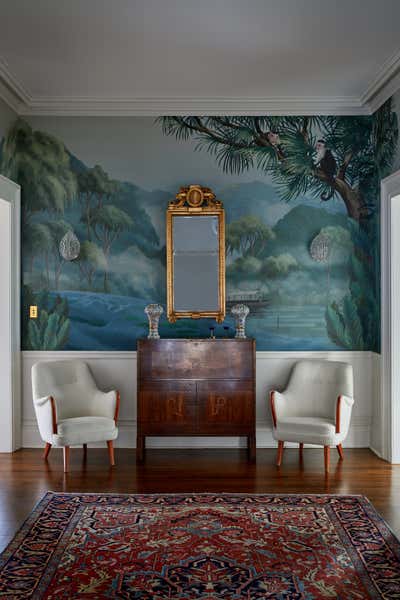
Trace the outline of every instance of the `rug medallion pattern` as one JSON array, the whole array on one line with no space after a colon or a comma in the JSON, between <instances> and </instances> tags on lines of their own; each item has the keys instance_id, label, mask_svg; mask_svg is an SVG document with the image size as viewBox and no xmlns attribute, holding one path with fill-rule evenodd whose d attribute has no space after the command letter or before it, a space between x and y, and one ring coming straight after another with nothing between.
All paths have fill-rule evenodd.
<instances>
[{"instance_id":1,"label":"rug medallion pattern","mask_svg":"<svg viewBox=\"0 0 400 600\"><path fill-rule=\"evenodd\" d=\"M234 495L230 494L158 495L57 494L48 492L0 558L0 598L61 600L75 598L111 598L153 600L174 598L184 600L233 600L244 599L313 600L325 598L351 600L400 598L400 545L368 501L360 496Z\"/></svg>"}]
</instances>

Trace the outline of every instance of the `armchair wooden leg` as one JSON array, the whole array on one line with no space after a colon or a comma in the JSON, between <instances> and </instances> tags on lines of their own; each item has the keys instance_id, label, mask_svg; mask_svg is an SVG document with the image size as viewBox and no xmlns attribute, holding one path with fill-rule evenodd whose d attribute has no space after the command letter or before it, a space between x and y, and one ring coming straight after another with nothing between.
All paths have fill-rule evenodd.
<instances>
[{"instance_id":1,"label":"armchair wooden leg","mask_svg":"<svg viewBox=\"0 0 400 600\"><path fill-rule=\"evenodd\" d=\"M303 459L303 453L304 443L299 443L299 456L301 462Z\"/></svg>"},{"instance_id":2,"label":"armchair wooden leg","mask_svg":"<svg viewBox=\"0 0 400 600\"><path fill-rule=\"evenodd\" d=\"M64 446L63 449L63 455L64 467L64 471L65 473L69 471L69 465L70 451L70 447L68 446Z\"/></svg>"},{"instance_id":3,"label":"armchair wooden leg","mask_svg":"<svg viewBox=\"0 0 400 600\"><path fill-rule=\"evenodd\" d=\"M324 456L325 472L329 472L330 460L330 447L328 446L324 446Z\"/></svg>"},{"instance_id":4,"label":"armchair wooden leg","mask_svg":"<svg viewBox=\"0 0 400 600\"><path fill-rule=\"evenodd\" d=\"M113 441L107 441L108 451L109 457L109 461L111 466L114 466L115 464L114 454Z\"/></svg>"},{"instance_id":5,"label":"armchair wooden leg","mask_svg":"<svg viewBox=\"0 0 400 600\"><path fill-rule=\"evenodd\" d=\"M43 456L44 460L47 460L48 456L52 446L50 443L46 443Z\"/></svg>"},{"instance_id":6,"label":"armchair wooden leg","mask_svg":"<svg viewBox=\"0 0 400 600\"><path fill-rule=\"evenodd\" d=\"M283 441L278 441L278 446L277 459L277 463L276 461L277 466L281 466L282 459L283 455L284 443Z\"/></svg>"},{"instance_id":7,"label":"armchair wooden leg","mask_svg":"<svg viewBox=\"0 0 400 600\"><path fill-rule=\"evenodd\" d=\"M87 458L87 445L85 442L83 445L83 457L85 461Z\"/></svg>"},{"instance_id":8,"label":"armchair wooden leg","mask_svg":"<svg viewBox=\"0 0 400 600\"><path fill-rule=\"evenodd\" d=\"M344 454L343 449L341 444L339 444L338 446L337 444L337 449L340 459L340 460L344 460Z\"/></svg>"}]
</instances>

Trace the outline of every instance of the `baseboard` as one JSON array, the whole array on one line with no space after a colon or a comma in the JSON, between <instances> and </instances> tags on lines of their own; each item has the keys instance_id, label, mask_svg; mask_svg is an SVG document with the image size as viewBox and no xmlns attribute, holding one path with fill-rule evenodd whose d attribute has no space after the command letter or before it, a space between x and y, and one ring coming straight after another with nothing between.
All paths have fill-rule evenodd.
<instances>
[{"instance_id":1,"label":"baseboard","mask_svg":"<svg viewBox=\"0 0 400 600\"><path fill-rule=\"evenodd\" d=\"M380 452L374 447L370 445L370 450L379 458L386 461L387 462L386 460Z\"/></svg>"}]
</instances>

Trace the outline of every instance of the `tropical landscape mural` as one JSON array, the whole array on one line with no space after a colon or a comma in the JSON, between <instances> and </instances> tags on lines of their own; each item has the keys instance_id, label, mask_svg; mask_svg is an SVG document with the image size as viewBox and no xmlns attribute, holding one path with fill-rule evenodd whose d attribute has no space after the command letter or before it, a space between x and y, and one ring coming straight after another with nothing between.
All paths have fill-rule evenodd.
<instances>
[{"instance_id":1,"label":"tropical landscape mural","mask_svg":"<svg viewBox=\"0 0 400 600\"><path fill-rule=\"evenodd\" d=\"M213 188L226 209L227 319L221 326L207 320L195 321L183 320L171 325L163 318L159 324L162 337L204 337L213 326L218 336L234 336L234 326L228 310L234 302L243 301L250 305L247 334L256 338L258 350L379 350L380 309L379 302L379 180L390 173L397 146L397 117L390 99L373 116L347 117L166 117L147 120L149 131L155 129L160 139L170 136L179 151L190 152L197 164L211 157L222 177ZM147 334L146 303L157 302L165 306L165 209L178 189L160 189L155 163L151 187L145 188L130 180L118 179L96 160L95 145L91 164L85 164L60 138L19 118L3 136L0 149L0 172L22 186L23 348L27 350L135 350L137 339ZM80 240L80 254L72 261L65 260L59 252L60 241L69 230ZM179 186L208 181L185 181L172 153L168 167L175 170ZM29 319L29 305L39 305L38 319ZM246 174L256 174L251 181Z\"/></svg>"}]
</instances>

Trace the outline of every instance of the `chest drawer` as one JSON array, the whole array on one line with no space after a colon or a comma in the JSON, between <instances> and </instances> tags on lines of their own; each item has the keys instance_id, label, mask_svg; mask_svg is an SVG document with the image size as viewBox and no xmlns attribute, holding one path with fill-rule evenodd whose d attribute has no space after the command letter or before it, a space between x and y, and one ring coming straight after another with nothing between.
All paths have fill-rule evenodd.
<instances>
[{"instance_id":1,"label":"chest drawer","mask_svg":"<svg viewBox=\"0 0 400 600\"><path fill-rule=\"evenodd\" d=\"M140 379L228 379L232 378L241 379L252 379L254 366L253 359L254 349L252 340L238 340L232 339L210 340L185 340L140 340L138 350L143 350L140 355L139 373Z\"/></svg>"},{"instance_id":2,"label":"chest drawer","mask_svg":"<svg viewBox=\"0 0 400 600\"><path fill-rule=\"evenodd\" d=\"M219 381L198 382L197 387L198 413L199 427L203 428L207 427L216 430L220 429L226 432L230 430L238 432L241 428L248 429L249 425L254 422L254 392L251 380L245 381L221 380Z\"/></svg>"},{"instance_id":3,"label":"chest drawer","mask_svg":"<svg viewBox=\"0 0 400 600\"><path fill-rule=\"evenodd\" d=\"M143 382L139 391L138 420L144 424L146 431L156 434L165 432L167 430L173 434L188 431L195 431L196 415L196 382L167 381L162 382Z\"/></svg>"}]
</instances>

